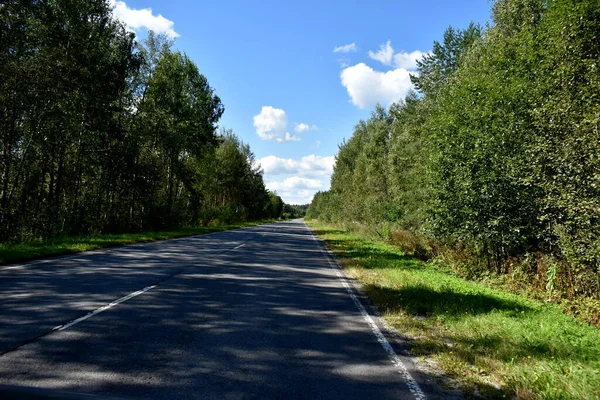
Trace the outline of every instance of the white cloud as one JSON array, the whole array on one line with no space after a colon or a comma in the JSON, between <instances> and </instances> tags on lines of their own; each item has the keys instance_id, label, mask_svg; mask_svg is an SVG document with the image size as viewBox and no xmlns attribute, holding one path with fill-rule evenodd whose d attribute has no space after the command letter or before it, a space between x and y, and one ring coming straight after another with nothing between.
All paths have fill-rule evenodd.
<instances>
[{"instance_id":1,"label":"white cloud","mask_svg":"<svg viewBox=\"0 0 600 400\"><path fill-rule=\"evenodd\" d=\"M418 50L416 50L410 53L404 52L398 53L394 55L394 63L397 68L402 68L412 70L418 68L416 63L418 59L419 61L423 56L427 54L422 52Z\"/></svg>"},{"instance_id":2,"label":"white cloud","mask_svg":"<svg viewBox=\"0 0 600 400\"><path fill-rule=\"evenodd\" d=\"M313 198L316 191L315 189L299 189L295 188L297 189L274 190L283 200L286 204L310 204Z\"/></svg>"},{"instance_id":3,"label":"white cloud","mask_svg":"<svg viewBox=\"0 0 600 400\"><path fill-rule=\"evenodd\" d=\"M181 36L173 29L174 25L174 22L165 18L161 15L154 15L151 8L137 9L130 8L124 1L110 0L110 4L113 8L113 15L125 23L129 29L136 30L143 28L159 33L164 33L171 38L175 38Z\"/></svg>"},{"instance_id":4,"label":"white cloud","mask_svg":"<svg viewBox=\"0 0 600 400\"><path fill-rule=\"evenodd\" d=\"M296 124L295 128L295 132L300 133L305 132L309 130L310 130L310 126L304 123L299 123L301 124Z\"/></svg>"},{"instance_id":5,"label":"white cloud","mask_svg":"<svg viewBox=\"0 0 600 400\"><path fill-rule=\"evenodd\" d=\"M256 161L261 165L265 175L274 175L291 174L306 177L331 176L335 160L334 156L323 157L312 154L298 159L294 159L290 158L286 159L271 155L262 158Z\"/></svg>"},{"instance_id":6,"label":"white cloud","mask_svg":"<svg viewBox=\"0 0 600 400\"><path fill-rule=\"evenodd\" d=\"M298 136L290 134L291 133L287 132L286 131L285 136L283 139L279 138L276 138L275 141L279 143L286 141L299 141L301 140Z\"/></svg>"},{"instance_id":7,"label":"white cloud","mask_svg":"<svg viewBox=\"0 0 600 400\"><path fill-rule=\"evenodd\" d=\"M343 58L339 58L338 61L340 64L342 68L348 67L350 64L350 59L346 57L341 57Z\"/></svg>"},{"instance_id":8,"label":"white cloud","mask_svg":"<svg viewBox=\"0 0 600 400\"><path fill-rule=\"evenodd\" d=\"M263 106L260 113L253 117L257 135L263 140L271 140L279 142L299 140L299 138L291 134L287 131L288 123L288 119L284 110L275 108L271 106Z\"/></svg>"},{"instance_id":9,"label":"white cloud","mask_svg":"<svg viewBox=\"0 0 600 400\"><path fill-rule=\"evenodd\" d=\"M286 159L271 155L256 161L263 169L267 188L277 192L287 204L309 204L317 190L325 190L329 187L329 183L335 161L335 156L318 156L313 154L297 159Z\"/></svg>"},{"instance_id":10,"label":"white cloud","mask_svg":"<svg viewBox=\"0 0 600 400\"><path fill-rule=\"evenodd\" d=\"M427 54L417 50L410 52L401 52L395 53L390 40L385 43L381 44L377 52L372 51L368 52L369 57L393 69L386 71L377 71L363 63L352 66L345 66L341 74L342 85L346 88L353 104L363 109L372 107L378 103L388 105L403 98L413 86L410 80L410 72L417 68L417 61Z\"/></svg>"},{"instance_id":11,"label":"white cloud","mask_svg":"<svg viewBox=\"0 0 600 400\"><path fill-rule=\"evenodd\" d=\"M323 187L323 184L320 180L295 176L286 178L282 181L278 181L270 182L266 184L267 188L274 191L280 190L301 189L319 189Z\"/></svg>"},{"instance_id":12,"label":"white cloud","mask_svg":"<svg viewBox=\"0 0 600 400\"><path fill-rule=\"evenodd\" d=\"M293 176L280 181L267 182L266 187L270 190L276 192L280 196L281 196L285 203L292 204L306 204L311 202L316 191L324 189L324 184L320 180Z\"/></svg>"},{"instance_id":13,"label":"white cloud","mask_svg":"<svg viewBox=\"0 0 600 400\"><path fill-rule=\"evenodd\" d=\"M410 52L401 52L395 53L390 41L389 40L384 44L380 45L379 51L375 52L371 51L367 52L371 58L389 66L393 65L397 68L401 68L409 70L417 69L416 61L420 59L427 54L417 50Z\"/></svg>"},{"instance_id":14,"label":"white cloud","mask_svg":"<svg viewBox=\"0 0 600 400\"><path fill-rule=\"evenodd\" d=\"M368 53L369 57L382 63L386 65L391 65L393 59L394 51L391 45L391 41L388 40L385 44L380 45L380 49L376 52L370 51Z\"/></svg>"},{"instance_id":15,"label":"white cloud","mask_svg":"<svg viewBox=\"0 0 600 400\"><path fill-rule=\"evenodd\" d=\"M263 140L271 140L279 143L291 141L297 141L301 140L299 136L292 134L288 131L288 118L286 112L282 109L275 108L271 106L263 106L260 113L253 117L257 135ZM303 123L295 123L294 131L297 135L309 131L315 131L320 129L315 125L310 125Z\"/></svg>"},{"instance_id":16,"label":"white cloud","mask_svg":"<svg viewBox=\"0 0 600 400\"><path fill-rule=\"evenodd\" d=\"M356 52L358 49L355 43L353 41L353 43L345 45L334 47L333 52L336 53L341 53Z\"/></svg>"},{"instance_id":17,"label":"white cloud","mask_svg":"<svg viewBox=\"0 0 600 400\"><path fill-rule=\"evenodd\" d=\"M314 125L310 125L303 123L296 123L294 129L296 133L301 133L309 131L317 131L319 130L318 126Z\"/></svg>"},{"instance_id":18,"label":"white cloud","mask_svg":"<svg viewBox=\"0 0 600 400\"><path fill-rule=\"evenodd\" d=\"M347 90L353 104L363 109L372 107L378 103L388 105L405 97L412 87L409 72L403 68L399 68L385 72L376 71L362 62L358 64L347 68L342 71L340 77L343 85Z\"/></svg>"}]
</instances>

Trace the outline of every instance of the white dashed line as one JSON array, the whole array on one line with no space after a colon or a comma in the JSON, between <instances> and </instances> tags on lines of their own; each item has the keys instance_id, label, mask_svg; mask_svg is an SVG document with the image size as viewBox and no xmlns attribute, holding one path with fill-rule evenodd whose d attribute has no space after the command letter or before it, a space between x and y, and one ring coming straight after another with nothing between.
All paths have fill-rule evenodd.
<instances>
[{"instance_id":1,"label":"white dashed line","mask_svg":"<svg viewBox=\"0 0 600 400\"><path fill-rule=\"evenodd\" d=\"M94 316L115 306L128 300L144 293L156 287L158 284L149 286L141 290L132 293L119 299L114 301L107 305L101 307L89 313L84 316L74 320L66 324L57 326L58 327L53 328L53 331L62 331L67 329L85 320ZM243 247L246 244L241 244L232 249L233 250Z\"/></svg>"},{"instance_id":2,"label":"white dashed line","mask_svg":"<svg viewBox=\"0 0 600 400\"><path fill-rule=\"evenodd\" d=\"M93 311L89 313L84 316L74 320L64 325L57 326L52 330L58 331L62 331L71 327L91 317L109 309L117 305L130 299L146 292L156 287L156 285L152 285L123 297Z\"/></svg>"}]
</instances>

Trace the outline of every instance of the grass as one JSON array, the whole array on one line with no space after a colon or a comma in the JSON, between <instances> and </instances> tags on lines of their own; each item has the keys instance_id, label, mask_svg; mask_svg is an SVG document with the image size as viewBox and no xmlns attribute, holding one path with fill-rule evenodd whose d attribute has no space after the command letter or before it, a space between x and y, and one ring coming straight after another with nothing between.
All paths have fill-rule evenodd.
<instances>
[{"instance_id":1,"label":"grass","mask_svg":"<svg viewBox=\"0 0 600 400\"><path fill-rule=\"evenodd\" d=\"M271 221L257 221L215 226L176 229L163 231L152 231L133 233L59 237L51 240L43 240L19 243L6 243L0 244L0 265L74 253L135 243L169 239L188 236L217 232L262 224Z\"/></svg>"},{"instance_id":2,"label":"grass","mask_svg":"<svg viewBox=\"0 0 600 400\"><path fill-rule=\"evenodd\" d=\"M345 271L362 285L364 291L389 324L411 337L412 352L417 355L433 359L442 370L469 394L491 398L545 399L600 399L600 329L583 324L565 315L557 306L494 289L458 278L434 262L423 262L405 255L397 248L384 243L368 240L356 235L316 221L307 221L314 231L338 257Z\"/></svg>"}]
</instances>

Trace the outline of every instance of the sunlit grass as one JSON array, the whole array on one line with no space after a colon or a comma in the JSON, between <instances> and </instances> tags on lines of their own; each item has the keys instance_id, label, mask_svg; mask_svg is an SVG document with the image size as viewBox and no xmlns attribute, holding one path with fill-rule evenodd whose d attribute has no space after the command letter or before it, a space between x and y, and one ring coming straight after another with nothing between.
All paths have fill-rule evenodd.
<instances>
[{"instance_id":1,"label":"sunlit grass","mask_svg":"<svg viewBox=\"0 0 600 400\"><path fill-rule=\"evenodd\" d=\"M411 350L417 355L433 358L442 369L470 393L492 398L515 397L523 399L600 399L600 330L580 323L563 314L556 306L518 296L458 278L433 262L425 263L402 254L400 250L390 245L367 240L334 227L313 221L308 221L316 233L339 258L346 271L361 283L365 292L391 325L414 338Z\"/></svg>"},{"instance_id":2,"label":"sunlit grass","mask_svg":"<svg viewBox=\"0 0 600 400\"><path fill-rule=\"evenodd\" d=\"M106 235L72 236L60 237L50 240L43 240L20 243L8 243L0 244L0 264L6 264L36 259L80 252L135 243L168 239L187 236L203 234L257 225L270 221L257 221L234 224L216 226L176 229L164 231L151 231L135 233L112 234Z\"/></svg>"}]
</instances>

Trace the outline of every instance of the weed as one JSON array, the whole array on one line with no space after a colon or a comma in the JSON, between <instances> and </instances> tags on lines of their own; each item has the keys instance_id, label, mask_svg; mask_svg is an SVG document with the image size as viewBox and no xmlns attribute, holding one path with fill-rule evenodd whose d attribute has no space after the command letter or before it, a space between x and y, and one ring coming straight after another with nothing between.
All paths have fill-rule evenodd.
<instances>
[{"instance_id":1,"label":"weed","mask_svg":"<svg viewBox=\"0 0 600 400\"><path fill-rule=\"evenodd\" d=\"M416 354L431 357L469 393L491 398L515 397L525 399L599 399L600 377L600 331L594 327L582 324L566 315L555 305L488 287L482 284L461 279L436 262L423 262L416 258L407 256L398 248L381 242L369 240L313 220L310 225L331 250L337 255L347 272L361 283L365 292L390 324L399 330L412 336L412 351Z\"/></svg>"}]
</instances>

